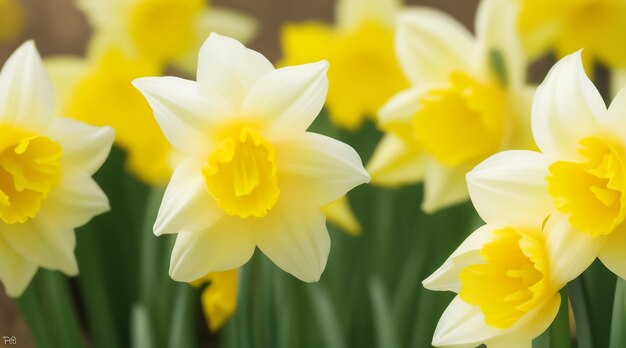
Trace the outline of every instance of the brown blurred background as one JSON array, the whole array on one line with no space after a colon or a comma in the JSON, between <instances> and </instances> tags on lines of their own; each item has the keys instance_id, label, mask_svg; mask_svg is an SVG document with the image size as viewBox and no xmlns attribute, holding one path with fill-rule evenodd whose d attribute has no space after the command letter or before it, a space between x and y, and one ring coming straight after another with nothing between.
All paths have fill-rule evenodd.
<instances>
[{"instance_id":1,"label":"brown blurred background","mask_svg":"<svg viewBox=\"0 0 626 348\"><path fill-rule=\"evenodd\" d=\"M25 40L34 39L43 57L64 54L82 55L90 35L90 28L85 18L74 6L72 0L17 0L22 2L27 12L27 22L21 37L14 42L7 44L0 43L0 65ZM333 11L335 0L211 0L212 5L236 9L255 17L260 25L258 35L248 46L266 55L270 60L275 61L280 58L279 31L282 23L312 19L317 19L331 22L333 18ZM4 291L0 285L0 337L6 335L17 337L18 347L32 347L32 342L29 338L28 330L21 319L17 308L14 303L5 296ZM404 0L409 5L422 5L440 8L458 19L471 29L478 0ZM0 348L4 341L0 338Z\"/></svg>"}]
</instances>

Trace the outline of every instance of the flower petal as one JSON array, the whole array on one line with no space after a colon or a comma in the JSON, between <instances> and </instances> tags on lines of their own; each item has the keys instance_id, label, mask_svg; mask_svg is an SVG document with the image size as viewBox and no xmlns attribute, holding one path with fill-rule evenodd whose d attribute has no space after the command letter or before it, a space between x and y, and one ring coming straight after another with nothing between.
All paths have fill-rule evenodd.
<instances>
[{"instance_id":1,"label":"flower petal","mask_svg":"<svg viewBox=\"0 0 626 348\"><path fill-rule=\"evenodd\" d=\"M276 160L280 165L278 169L278 176L281 181L281 194L285 199L314 207L320 207L339 198L358 185L369 182L369 176L363 167L360 157L353 148L346 144L326 136L304 131L297 141L292 141L275 144Z\"/></svg>"},{"instance_id":2,"label":"flower petal","mask_svg":"<svg viewBox=\"0 0 626 348\"><path fill-rule=\"evenodd\" d=\"M69 56L56 56L54 57L46 58L44 62L46 70L49 74L53 85L56 99L56 115L63 115L63 109L68 103L74 89L81 79L88 71L90 64L88 60L81 57Z\"/></svg>"},{"instance_id":3,"label":"flower petal","mask_svg":"<svg viewBox=\"0 0 626 348\"><path fill-rule=\"evenodd\" d=\"M473 38L467 29L460 23L450 16L438 10L423 8L414 8L402 12L398 17L398 22L396 38L396 53L404 72L413 85L428 84L444 84L448 82L449 73L453 71L468 71L468 56L473 50Z\"/></svg>"},{"instance_id":4,"label":"flower petal","mask_svg":"<svg viewBox=\"0 0 626 348\"><path fill-rule=\"evenodd\" d=\"M19 297L24 291L34 276L38 268L34 263L26 259L19 254L7 243L3 237L4 233L0 233L0 280L3 284L7 295L14 298Z\"/></svg>"},{"instance_id":5,"label":"flower petal","mask_svg":"<svg viewBox=\"0 0 626 348\"><path fill-rule=\"evenodd\" d=\"M382 139L377 146L370 160L367 165L367 170L370 174L372 178L372 184L391 187L409 183L413 183L421 181L424 176L428 159L423 150L414 145L409 145L401 139L393 134L387 134Z\"/></svg>"},{"instance_id":6,"label":"flower petal","mask_svg":"<svg viewBox=\"0 0 626 348\"><path fill-rule=\"evenodd\" d=\"M615 274L623 279L626 279L626 227L624 224L614 231L609 235L600 252L599 257L605 266Z\"/></svg>"},{"instance_id":7,"label":"flower petal","mask_svg":"<svg viewBox=\"0 0 626 348\"><path fill-rule=\"evenodd\" d=\"M557 293L525 315L509 328L504 330L495 328L486 324L484 316L478 307L470 305L461 300L458 296L454 298L442 316L436 328L432 342L434 346L451 346L476 347L483 343L491 347L500 347L496 342L519 343L524 344L538 336L549 327L558 312L561 297ZM503 347L515 347L510 344Z\"/></svg>"},{"instance_id":8,"label":"flower petal","mask_svg":"<svg viewBox=\"0 0 626 348\"><path fill-rule=\"evenodd\" d=\"M397 0L341 0L336 3L335 11L337 24L343 28L353 28L365 21L374 21L387 24L392 27L395 21L396 13L401 7L401 2Z\"/></svg>"},{"instance_id":9,"label":"flower petal","mask_svg":"<svg viewBox=\"0 0 626 348\"><path fill-rule=\"evenodd\" d=\"M35 220L39 225L55 227L61 229L73 229L84 225L95 216L106 212L110 210L108 198L95 181L87 173L75 171L66 171L61 182L50 194L42 204L41 209Z\"/></svg>"},{"instance_id":10,"label":"flower petal","mask_svg":"<svg viewBox=\"0 0 626 348\"><path fill-rule=\"evenodd\" d=\"M485 243L486 243L493 237L494 226L487 225L483 225L467 237L463 242L436 271L422 282L424 287L430 290L439 291L448 291L459 292L461 287L459 276L460 272L466 267L470 265L484 263L483 259L480 255L480 251Z\"/></svg>"},{"instance_id":11,"label":"flower petal","mask_svg":"<svg viewBox=\"0 0 626 348\"><path fill-rule=\"evenodd\" d=\"M108 156L115 138L115 133L111 127L95 127L75 120L64 118L55 118L46 134L52 139L60 143L63 149L63 167L82 171L90 175L94 174L102 165Z\"/></svg>"},{"instance_id":12,"label":"flower petal","mask_svg":"<svg viewBox=\"0 0 626 348\"><path fill-rule=\"evenodd\" d=\"M299 279L306 282L314 282L318 281L325 268L330 249L330 238L325 223L325 218L319 209L307 211L296 211L286 205L275 206L270 215L266 216L255 229L258 248L279 267Z\"/></svg>"},{"instance_id":13,"label":"flower petal","mask_svg":"<svg viewBox=\"0 0 626 348\"><path fill-rule=\"evenodd\" d=\"M522 86L525 81L525 70L527 65L522 47L517 25L517 18L519 14L519 7L518 3L514 1L490 0L485 0L480 2L477 12L476 19L476 30L478 41L481 47L481 60L487 65L493 64L491 61L494 50L498 52L503 59L507 81L510 86Z\"/></svg>"},{"instance_id":14,"label":"flower petal","mask_svg":"<svg viewBox=\"0 0 626 348\"><path fill-rule=\"evenodd\" d=\"M197 153L206 150L207 144L206 130L220 118L227 117L233 115L234 111L230 105L217 94L209 94L201 95L197 82L174 77L148 77L134 80L133 85L142 92L153 110L155 118L169 142L179 150L188 153Z\"/></svg>"},{"instance_id":15,"label":"flower petal","mask_svg":"<svg viewBox=\"0 0 626 348\"><path fill-rule=\"evenodd\" d=\"M359 236L362 232L362 227L350 206L347 196L343 196L340 198L322 207L323 212L326 216L328 222L335 225L347 233L353 236Z\"/></svg>"},{"instance_id":16,"label":"flower petal","mask_svg":"<svg viewBox=\"0 0 626 348\"><path fill-rule=\"evenodd\" d=\"M252 115L266 120L269 125L268 138L291 136L307 129L319 114L324 104L328 89L328 79L326 75L328 68L328 62L320 60L320 62L283 68L272 71L261 77L249 92L241 108L241 115L246 116Z\"/></svg>"},{"instance_id":17,"label":"flower petal","mask_svg":"<svg viewBox=\"0 0 626 348\"><path fill-rule=\"evenodd\" d=\"M512 150L495 154L481 163L466 175L469 193L475 208L482 219L488 223L505 226L510 225L520 227L540 228L544 220L553 210L553 200L547 192L547 183L545 179L548 174L548 168L551 162L548 157L540 153L526 150Z\"/></svg>"},{"instance_id":18,"label":"flower petal","mask_svg":"<svg viewBox=\"0 0 626 348\"><path fill-rule=\"evenodd\" d=\"M252 257L255 249L255 245L247 221L236 217L225 216L206 230L194 232L181 232L177 236L171 258L169 274L173 280L184 282L190 282L198 279L212 272L220 272L240 267ZM267 231L258 231L264 233Z\"/></svg>"},{"instance_id":19,"label":"flower petal","mask_svg":"<svg viewBox=\"0 0 626 348\"><path fill-rule=\"evenodd\" d=\"M544 225L544 233L546 236L546 244L548 255L550 262L550 270L553 283L559 287L563 287L570 281L574 279L584 272L593 262L600 253L601 248L605 243L606 238L602 237L594 237L571 226L566 215L558 213L553 213ZM626 247L625 243L622 247Z\"/></svg>"},{"instance_id":20,"label":"flower petal","mask_svg":"<svg viewBox=\"0 0 626 348\"><path fill-rule=\"evenodd\" d=\"M620 90L609 106L608 111L603 117L600 117L600 121L604 128L616 138L621 140L622 144L626 143L626 88Z\"/></svg>"},{"instance_id":21,"label":"flower petal","mask_svg":"<svg viewBox=\"0 0 626 348\"><path fill-rule=\"evenodd\" d=\"M193 232L205 230L218 221L224 214L208 191L202 173L202 164L201 160L193 157L186 160L176 168L168 185L163 198L154 227L154 234L158 236L165 234L170 234L182 232Z\"/></svg>"},{"instance_id":22,"label":"flower petal","mask_svg":"<svg viewBox=\"0 0 626 348\"><path fill-rule=\"evenodd\" d=\"M62 228L52 225L45 225L33 221L23 224L16 224L6 227L2 237L8 245L25 259L38 265L53 270L59 270L70 276L74 276L78 274L78 267L74 253L76 242L74 230L70 228Z\"/></svg>"},{"instance_id":23,"label":"flower petal","mask_svg":"<svg viewBox=\"0 0 626 348\"><path fill-rule=\"evenodd\" d=\"M197 79L203 93L220 93L224 99L229 101L235 109L239 109L250 89L262 76L274 70L273 66L264 56L257 52L249 49L236 40L212 33L202 46L199 55Z\"/></svg>"},{"instance_id":24,"label":"flower petal","mask_svg":"<svg viewBox=\"0 0 626 348\"><path fill-rule=\"evenodd\" d=\"M380 127L387 132L393 133L409 141L415 140L415 135L414 130L410 126L412 118L421 107L419 100L420 95L424 93L424 89L418 88L412 88L400 92L393 96L378 112L378 119Z\"/></svg>"},{"instance_id":25,"label":"flower petal","mask_svg":"<svg viewBox=\"0 0 626 348\"><path fill-rule=\"evenodd\" d=\"M580 139L600 133L599 118L603 116L607 109L600 94L586 74L583 67L581 56L581 50L565 57L555 64L548 74L543 83L538 87L534 100L532 110L532 129L537 146L545 153L567 159L575 160L579 158L578 151Z\"/></svg>"},{"instance_id":26,"label":"flower petal","mask_svg":"<svg viewBox=\"0 0 626 348\"><path fill-rule=\"evenodd\" d=\"M18 48L9 58L0 72L0 122L8 122L18 124L32 130L41 130L48 126L52 119L54 108L54 94L50 80L46 72L40 56L32 41L28 41Z\"/></svg>"},{"instance_id":27,"label":"flower petal","mask_svg":"<svg viewBox=\"0 0 626 348\"><path fill-rule=\"evenodd\" d=\"M424 199L421 206L422 210L427 213L433 213L439 210L462 202L468 199L468 194L465 176L467 172L471 168L461 167L450 168L442 166L433 160L430 160L426 167L424 183Z\"/></svg>"}]
</instances>

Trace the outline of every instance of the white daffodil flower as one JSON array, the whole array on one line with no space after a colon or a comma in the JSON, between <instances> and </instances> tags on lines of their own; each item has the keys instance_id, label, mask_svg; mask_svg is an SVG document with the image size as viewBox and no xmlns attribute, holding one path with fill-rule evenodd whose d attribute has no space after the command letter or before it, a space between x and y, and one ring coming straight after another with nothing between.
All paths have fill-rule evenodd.
<instances>
[{"instance_id":1,"label":"white daffodil flower","mask_svg":"<svg viewBox=\"0 0 626 348\"><path fill-rule=\"evenodd\" d=\"M580 51L560 60L552 69L537 91L532 108L532 129L535 141L541 152L521 151L510 151L497 154L480 165L468 174L469 189L479 214L485 219L515 215L522 211L526 214L565 220L570 226L566 233L585 236L585 248L594 252L608 268L622 278L626 278L626 175L626 90L621 90L608 108L598 91L585 73Z\"/></svg>"},{"instance_id":2,"label":"white daffodil flower","mask_svg":"<svg viewBox=\"0 0 626 348\"><path fill-rule=\"evenodd\" d=\"M8 295L14 297L19 296L30 282L38 267L61 271L69 275L77 275L78 268L74 254L75 242L74 229L87 223L92 217L109 210L108 199L91 177L107 158L114 139L114 131L109 127L93 127L77 121L54 116L54 93L40 57L33 43L27 41L7 61L0 73L0 278Z\"/></svg>"},{"instance_id":3,"label":"white daffodil flower","mask_svg":"<svg viewBox=\"0 0 626 348\"><path fill-rule=\"evenodd\" d=\"M514 2L496 0L481 1L476 20L476 37L450 16L440 11L424 8L409 9L399 14L395 47L400 64L411 83L410 88L395 95L379 112L379 126L386 133L367 166L374 184L389 186L424 181L425 193L422 209L429 213L466 200L468 196L464 175L483 159L505 148L532 148L528 117L533 88L525 84L525 66L515 24L517 8Z\"/></svg>"},{"instance_id":4,"label":"white daffodil flower","mask_svg":"<svg viewBox=\"0 0 626 348\"><path fill-rule=\"evenodd\" d=\"M184 155L184 160L176 169L167 188L154 228L155 234L178 233L171 260L170 276L177 281L193 281L209 273L234 269L246 263L257 247L282 269L307 282L318 281L325 267L330 247L330 242L321 207L337 199L355 186L370 181L358 155L349 145L306 130L323 107L328 87L326 72L329 66L325 61L277 69L262 55L246 48L238 41L213 33L200 49L197 82L171 77L154 77L135 80L134 84L143 93L154 110L156 119L170 143Z\"/></svg>"}]
</instances>

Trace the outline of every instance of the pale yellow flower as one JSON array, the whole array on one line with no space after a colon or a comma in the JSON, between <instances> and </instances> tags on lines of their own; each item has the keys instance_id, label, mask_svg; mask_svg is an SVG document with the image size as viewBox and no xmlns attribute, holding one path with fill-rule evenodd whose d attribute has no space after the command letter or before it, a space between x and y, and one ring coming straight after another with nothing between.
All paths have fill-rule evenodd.
<instances>
[{"instance_id":1,"label":"pale yellow flower","mask_svg":"<svg viewBox=\"0 0 626 348\"><path fill-rule=\"evenodd\" d=\"M91 177L108 156L114 137L113 130L109 127L96 128L74 120L54 116L54 92L40 57L33 43L28 41L10 57L0 72L0 278L8 295L14 297L19 296L30 282L38 267L59 270L69 275L77 275L78 268L74 254L75 242L74 229L87 223L92 217L109 210L108 199Z\"/></svg>"},{"instance_id":2,"label":"pale yellow flower","mask_svg":"<svg viewBox=\"0 0 626 348\"><path fill-rule=\"evenodd\" d=\"M121 50L112 47L96 52L91 51L86 59L75 57L54 57L46 60L59 100L57 107L61 114L97 126L111 125L117 133L116 143L128 153L127 168L143 181L152 185L164 185L173 171L172 163L175 157L174 151L162 133L152 115L152 111L142 95L131 84L132 80L141 76L161 74L162 68L151 60L139 58L128 58Z\"/></svg>"},{"instance_id":3,"label":"pale yellow flower","mask_svg":"<svg viewBox=\"0 0 626 348\"><path fill-rule=\"evenodd\" d=\"M201 303L203 311L209 327L209 331L213 332L217 332L234 313L237 306L238 269L228 271L211 273L193 282L193 286L201 286L209 283L202 291L201 298Z\"/></svg>"},{"instance_id":4,"label":"pale yellow flower","mask_svg":"<svg viewBox=\"0 0 626 348\"><path fill-rule=\"evenodd\" d=\"M194 70L196 52L208 34L214 31L246 41L252 37L256 30L255 22L247 16L228 10L209 6L206 0L79 0L79 6L86 14L95 31L94 35L97 42L103 42L102 46L107 47L111 44L122 48L126 56L137 56L175 65L190 72Z\"/></svg>"},{"instance_id":5,"label":"pale yellow flower","mask_svg":"<svg viewBox=\"0 0 626 348\"><path fill-rule=\"evenodd\" d=\"M265 57L234 40L212 33L200 50L197 82L171 77L137 79L134 84L146 96L166 137L183 155L168 185L154 228L155 234L178 233L170 265L170 275L177 281L193 281L209 273L239 268L249 260L257 246L278 266L305 282L317 281L325 267L330 247L330 242L321 207L339 198L352 188L369 180L358 155L351 147L328 137L306 131L322 108L328 88L327 62L275 69Z\"/></svg>"},{"instance_id":6,"label":"pale yellow flower","mask_svg":"<svg viewBox=\"0 0 626 348\"><path fill-rule=\"evenodd\" d=\"M338 23L334 26L318 22L285 25L281 38L284 56L282 65L290 65L306 63L324 59L329 61L329 91L326 103L331 121L338 126L352 130L358 129L366 118L374 118L377 111L389 97L408 85L393 52L394 21L396 12L400 5L397 0L340 0L335 11Z\"/></svg>"},{"instance_id":7,"label":"pale yellow flower","mask_svg":"<svg viewBox=\"0 0 626 348\"><path fill-rule=\"evenodd\" d=\"M341 198L326 205L322 209L327 218L328 222L335 225L347 233L353 236L359 236L362 232L362 227L350 206L347 196L342 196Z\"/></svg>"},{"instance_id":8,"label":"pale yellow flower","mask_svg":"<svg viewBox=\"0 0 626 348\"><path fill-rule=\"evenodd\" d=\"M399 15L396 39L396 50L401 66L411 82L410 88L395 95L379 112L379 126L386 133L367 166L374 184L396 186L407 183L424 181L425 191L422 209L428 213L468 199L465 174L475 165L493 153L506 148L527 148L532 146L528 117L533 88L524 84L525 65L516 36L514 20L518 10L507 1L487 0L480 3L476 21L476 37L472 36L461 24L443 12L426 8L410 8Z\"/></svg>"},{"instance_id":9,"label":"pale yellow flower","mask_svg":"<svg viewBox=\"0 0 626 348\"><path fill-rule=\"evenodd\" d=\"M534 138L541 152L525 151L508 151L494 155L468 174L469 189L478 212L483 218L492 220L505 217L508 211L516 211L566 222L570 227L564 232L578 237L587 252L599 257L605 266L622 278L626 278L626 152L626 90L622 90L607 108L600 94L585 74L580 51L561 59L552 69L537 91L533 104L532 127Z\"/></svg>"},{"instance_id":10,"label":"pale yellow flower","mask_svg":"<svg viewBox=\"0 0 626 348\"><path fill-rule=\"evenodd\" d=\"M511 0L518 2L521 8L518 24L525 49L530 56L535 57L552 50L559 58L583 48L587 59L600 62L610 67L626 67L626 47L623 43L626 39L626 2L622 0Z\"/></svg>"},{"instance_id":11,"label":"pale yellow flower","mask_svg":"<svg viewBox=\"0 0 626 348\"><path fill-rule=\"evenodd\" d=\"M443 313L434 332L432 344L437 347L476 347L483 344L490 348L501 348L531 347L533 340L549 327L557 314L561 300L559 290L585 270L595 257L594 251L586 248L586 242L589 238L583 235L569 233L570 227L565 220L553 217L544 224L546 216L523 210L510 210L511 205L499 210L503 215L490 214L485 216L487 224L476 230L452 254L439 269L424 281L424 287L433 290L454 292L458 294ZM485 201L481 199L473 203L479 206ZM481 209L492 208L493 204Z\"/></svg>"},{"instance_id":12,"label":"pale yellow flower","mask_svg":"<svg viewBox=\"0 0 626 348\"><path fill-rule=\"evenodd\" d=\"M25 11L19 0L0 0L0 42L11 42L18 38L24 28L25 22Z\"/></svg>"}]
</instances>

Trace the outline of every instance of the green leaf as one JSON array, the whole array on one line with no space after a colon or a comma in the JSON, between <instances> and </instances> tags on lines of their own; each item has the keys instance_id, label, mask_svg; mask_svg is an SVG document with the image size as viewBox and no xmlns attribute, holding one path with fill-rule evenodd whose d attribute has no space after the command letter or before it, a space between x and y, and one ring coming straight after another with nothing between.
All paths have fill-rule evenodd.
<instances>
[{"instance_id":1,"label":"green leaf","mask_svg":"<svg viewBox=\"0 0 626 348\"><path fill-rule=\"evenodd\" d=\"M400 347L395 329L396 325L394 323L393 316L391 312L391 308L388 302L384 287L378 278L373 278L370 283L370 288L369 286L371 300L373 307L373 311L376 334L378 345L379 348L398 348Z\"/></svg>"},{"instance_id":2,"label":"green leaf","mask_svg":"<svg viewBox=\"0 0 626 348\"><path fill-rule=\"evenodd\" d=\"M621 348L626 347L626 282L624 279L618 278L616 286L612 317L610 339L609 348Z\"/></svg>"},{"instance_id":3,"label":"green leaf","mask_svg":"<svg viewBox=\"0 0 626 348\"><path fill-rule=\"evenodd\" d=\"M154 340L154 335L147 309L140 304L133 306L132 313L132 333L131 342L133 348L151 348L156 346Z\"/></svg>"},{"instance_id":4,"label":"green leaf","mask_svg":"<svg viewBox=\"0 0 626 348\"><path fill-rule=\"evenodd\" d=\"M332 348L346 348L345 341L333 306L330 299L322 287L318 284L312 284L307 287L312 303L315 314L320 328L325 347Z\"/></svg>"}]
</instances>

